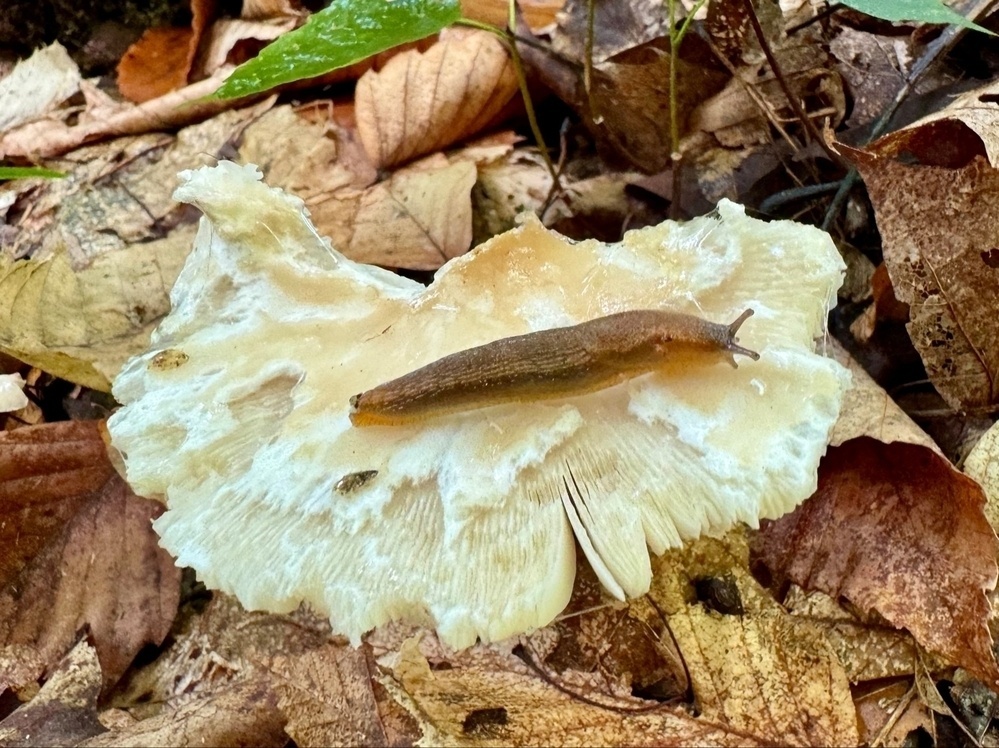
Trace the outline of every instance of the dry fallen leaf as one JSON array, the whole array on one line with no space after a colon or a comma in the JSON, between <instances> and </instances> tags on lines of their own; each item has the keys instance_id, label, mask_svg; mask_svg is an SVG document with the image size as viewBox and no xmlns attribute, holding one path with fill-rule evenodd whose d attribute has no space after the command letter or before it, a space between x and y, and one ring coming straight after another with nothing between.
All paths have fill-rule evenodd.
<instances>
[{"instance_id":1,"label":"dry fallen leaf","mask_svg":"<svg viewBox=\"0 0 999 748\"><path fill-rule=\"evenodd\" d=\"M266 676L238 678L223 689L206 692L167 708L159 715L127 724L80 743L78 748L123 748L130 745L139 748L170 748L174 746L211 746L219 748L239 748L253 746L281 748L289 743L284 730L285 717L277 707L277 697Z\"/></svg>"},{"instance_id":2,"label":"dry fallen leaf","mask_svg":"<svg viewBox=\"0 0 999 748\"><path fill-rule=\"evenodd\" d=\"M379 167L392 166L441 149L474 134L494 119L517 91L516 79L506 50L495 35L482 31L451 30L442 34L439 42L425 52L410 50L395 56L378 72L368 71L358 82L355 95L357 127L367 152Z\"/></svg>"},{"instance_id":3,"label":"dry fallen leaf","mask_svg":"<svg viewBox=\"0 0 999 748\"><path fill-rule=\"evenodd\" d=\"M992 259L999 244L999 227L991 209L999 200L999 137L999 105L994 98L999 86L994 84L962 95L948 107L906 128L882 138L863 151L839 146L857 165L870 191L883 241L885 261L898 299L910 305L909 333L934 385L952 408L971 412L992 412L999 404L999 338L994 333L999 307L999 278Z\"/></svg>"},{"instance_id":4,"label":"dry fallen leaf","mask_svg":"<svg viewBox=\"0 0 999 748\"><path fill-rule=\"evenodd\" d=\"M80 84L80 72L64 47L57 42L47 47L36 50L32 56L22 61L6 76L0 80L0 133L44 116L53 108L59 105L78 91Z\"/></svg>"},{"instance_id":5,"label":"dry fallen leaf","mask_svg":"<svg viewBox=\"0 0 999 748\"><path fill-rule=\"evenodd\" d=\"M335 246L354 261L390 267L423 270L436 270L449 260L467 252L472 241L472 216L471 191L476 181L476 166L469 161L451 160L441 154L436 154L393 172L389 178L362 191L341 191L311 206L310 211L317 225L329 234Z\"/></svg>"},{"instance_id":6,"label":"dry fallen leaf","mask_svg":"<svg viewBox=\"0 0 999 748\"><path fill-rule=\"evenodd\" d=\"M15 748L51 745L77 745L87 738L106 732L97 715L97 700L101 690L102 677L101 668L95 651L85 639L78 642L57 665L45 684L31 701L21 706L0 722L0 744L6 748Z\"/></svg>"},{"instance_id":7,"label":"dry fallen leaf","mask_svg":"<svg viewBox=\"0 0 999 748\"><path fill-rule=\"evenodd\" d=\"M75 641L79 629L88 626L102 665L105 688L115 683L145 643L158 644L166 635L177 610L180 572L169 555L160 548L149 523L162 512L161 504L134 496L109 463L97 422L79 421L31 427L0 434L0 646L24 644L35 646L43 663L55 664Z\"/></svg>"},{"instance_id":8,"label":"dry fallen leaf","mask_svg":"<svg viewBox=\"0 0 999 748\"><path fill-rule=\"evenodd\" d=\"M846 391L840 414L830 437L830 445L837 446L857 437L870 437L886 444L897 442L922 446L941 454L940 448L899 406L890 396L836 340L829 340L829 354L850 370L852 376L851 387Z\"/></svg>"},{"instance_id":9,"label":"dry fallen leaf","mask_svg":"<svg viewBox=\"0 0 999 748\"><path fill-rule=\"evenodd\" d=\"M398 746L411 745L422 736L416 722L386 691L376 679L377 669L371 660L369 647L354 648L344 643L328 645L295 657L277 657L270 667L274 689L279 697L278 706L288 719L287 734L300 746L340 746L363 745Z\"/></svg>"},{"instance_id":10,"label":"dry fallen leaf","mask_svg":"<svg viewBox=\"0 0 999 748\"><path fill-rule=\"evenodd\" d=\"M508 649L479 647L454 656L432 668L415 639L410 639L396 652L379 658L389 675L383 680L391 693L409 709L423 730L423 744L447 746L547 745L556 746L613 745L655 746L711 745L716 746L751 746L768 744L752 734L691 715L685 707L663 705L631 697L607 698L591 678L563 686L550 676L545 677Z\"/></svg>"},{"instance_id":11,"label":"dry fallen leaf","mask_svg":"<svg viewBox=\"0 0 999 748\"><path fill-rule=\"evenodd\" d=\"M824 633L786 613L748 572L748 546L738 530L720 540L703 538L682 549L671 551L656 560L656 573L648 596L668 615L669 628L687 668L696 702L703 718L749 734L764 743L791 745L853 745L857 743L856 719L846 673Z\"/></svg>"},{"instance_id":12,"label":"dry fallen leaf","mask_svg":"<svg viewBox=\"0 0 999 748\"><path fill-rule=\"evenodd\" d=\"M875 610L896 627L907 628L922 646L965 668L988 683L995 684L999 675L986 622L990 610L985 593L996 585L996 537L983 514L984 496L978 485L952 468L942 457L922 447L906 444L885 445L865 436L829 450L820 467L820 481L817 493L792 513L767 524L758 536L756 552L778 581L790 580L806 589L818 589L834 597L843 596L864 611Z\"/></svg>"},{"instance_id":13,"label":"dry fallen leaf","mask_svg":"<svg viewBox=\"0 0 999 748\"><path fill-rule=\"evenodd\" d=\"M233 111L180 131L175 137L160 135L118 139L113 147L90 146L52 164L71 173L65 180L51 180L23 191L16 183L0 186L0 196L8 189L17 195L17 219L9 221L8 230L14 256L30 255L30 259L15 261L0 253L0 349L49 373L104 392L124 361L146 345L151 329L169 309L169 291L189 250L196 227L170 194L177 183L176 164L201 160L221 148L260 111L247 109Z\"/></svg>"}]
</instances>

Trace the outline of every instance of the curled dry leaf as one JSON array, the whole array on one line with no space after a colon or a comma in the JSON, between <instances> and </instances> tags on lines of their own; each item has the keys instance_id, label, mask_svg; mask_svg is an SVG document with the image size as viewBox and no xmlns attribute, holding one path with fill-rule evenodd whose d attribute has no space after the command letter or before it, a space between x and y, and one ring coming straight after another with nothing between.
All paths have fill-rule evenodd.
<instances>
[{"instance_id":1,"label":"curled dry leaf","mask_svg":"<svg viewBox=\"0 0 999 748\"><path fill-rule=\"evenodd\" d=\"M452 31L443 34L437 44L425 52L411 50L395 56L379 72L369 71L358 81L355 96L357 127L367 152L379 167L392 166L444 148L476 133L496 117L517 91L517 83L507 51L494 35L483 31Z\"/></svg>"},{"instance_id":2,"label":"curled dry leaf","mask_svg":"<svg viewBox=\"0 0 999 748\"><path fill-rule=\"evenodd\" d=\"M909 333L934 385L952 408L973 412L993 412L999 405L999 338L995 334L995 321L999 314L999 279L994 260L999 242L999 224L994 219L992 206L999 202L999 107L994 96L999 89L995 84L960 96L950 107L901 131L885 136L864 151L838 146L858 167L872 197L883 242L885 261L898 299L910 306Z\"/></svg>"},{"instance_id":3,"label":"curled dry leaf","mask_svg":"<svg viewBox=\"0 0 999 748\"><path fill-rule=\"evenodd\" d=\"M78 631L87 625L103 667L105 688L116 681L145 643L157 644L165 637L176 612L179 595L179 571L168 554L159 547L149 522L163 510L156 502L134 496L109 463L97 422L65 422L0 433L0 646L23 644L35 646L45 664L54 664L74 642Z\"/></svg>"},{"instance_id":4,"label":"curled dry leaf","mask_svg":"<svg viewBox=\"0 0 999 748\"><path fill-rule=\"evenodd\" d=\"M821 464L818 493L792 513L763 527L755 551L777 581L790 580L806 589L818 589L834 597L845 597L863 611L875 610L895 626L908 629L921 645L995 686L999 675L986 622L990 608L984 592L996 585L996 538L983 513L984 498L980 486L952 468L942 457L922 447L905 444L886 445L864 437L831 449Z\"/></svg>"},{"instance_id":5,"label":"curled dry leaf","mask_svg":"<svg viewBox=\"0 0 999 748\"><path fill-rule=\"evenodd\" d=\"M84 640L80 640L59 662L45 684L30 702L21 706L0 722L0 744L7 748L17 748L50 745L77 745L87 738L106 732L97 715L97 700L101 690L102 674L96 651Z\"/></svg>"},{"instance_id":6,"label":"curled dry leaf","mask_svg":"<svg viewBox=\"0 0 999 748\"><path fill-rule=\"evenodd\" d=\"M344 258L317 235L297 200L261 184L255 168L224 163L188 174L178 195L206 213L200 238L172 293L173 309L147 353L131 361L114 386L123 407L109 423L114 443L126 456L129 481L144 495L165 497L170 509L155 523L163 543L210 586L235 593L246 606L286 612L306 600L352 638L394 617L433 623L447 641L458 646L501 638L548 623L567 602L573 584L577 538L603 584L618 597L642 595L652 578L648 547L657 553L707 531L781 515L809 495L848 376L841 366L812 352L842 275L842 263L827 234L789 222L762 223L731 203L720 204L718 216L633 231L620 244L571 243L531 221L447 265L430 287ZM732 321L749 305L756 313L741 342L763 356L739 367L694 365L682 355L665 360L661 371L591 394L525 406L515 403L401 427L354 428L348 417L351 396L456 351L507 336L589 320L613 312L646 308L693 312L712 320ZM178 367L163 367L164 358L183 361Z\"/></svg>"}]
</instances>

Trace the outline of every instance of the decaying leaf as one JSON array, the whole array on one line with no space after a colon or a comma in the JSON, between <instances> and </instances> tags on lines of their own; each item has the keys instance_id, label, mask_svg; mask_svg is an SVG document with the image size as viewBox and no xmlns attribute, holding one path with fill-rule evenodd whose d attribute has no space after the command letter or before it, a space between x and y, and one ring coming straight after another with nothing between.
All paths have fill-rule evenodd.
<instances>
[{"instance_id":1,"label":"decaying leaf","mask_svg":"<svg viewBox=\"0 0 999 748\"><path fill-rule=\"evenodd\" d=\"M80 640L61 660L37 695L28 703L21 706L0 722L0 744L8 748L25 748L44 745L77 745L87 738L106 732L97 715L97 700L101 690L102 674L96 651L84 640Z\"/></svg>"},{"instance_id":2,"label":"decaying leaf","mask_svg":"<svg viewBox=\"0 0 999 748\"><path fill-rule=\"evenodd\" d=\"M176 612L179 593L179 571L168 554L160 548L149 523L163 508L153 501L134 496L109 463L97 422L79 421L24 428L0 435L0 646L27 644L36 648L44 665L55 664L75 641L79 630L87 625L102 665L105 688L116 682L145 643L159 643L165 637Z\"/></svg>"},{"instance_id":3,"label":"decaying leaf","mask_svg":"<svg viewBox=\"0 0 999 748\"><path fill-rule=\"evenodd\" d=\"M864 611L875 610L895 626L908 629L920 644L993 685L999 677L986 620L990 610L985 593L996 585L996 538L983 513L984 496L978 485L952 468L942 457L923 447L905 444L887 445L862 437L831 449L822 462L818 493L791 514L766 525L760 534L756 552L778 580L790 580L806 589L818 589L834 597L844 597Z\"/></svg>"},{"instance_id":4,"label":"decaying leaf","mask_svg":"<svg viewBox=\"0 0 999 748\"><path fill-rule=\"evenodd\" d=\"M413 714L422 729L424 743L447 746L542 745L624 745L647 746L678 745L747 746L768 744L748 732L740 731L712 721L691 716L685 708L646 702L632 697L608 699L592 684L559 686L507 650L479 648L448 660L447 667L432 668L414 638L404 644L399 653L382 658L392 677L385 682Z\"/></svg>"},{"instance_id":5,"label":"decaying leaf","mask_svg":"<svg viewBox=\"0 0 999 748\"><path fill-rule=\"evenodd\" d=\"M132 361L115 386L123 407L109 425L116 445L126 456L129 480L144 495L165 497L171 509L155 523L165 545L210 586L234 592L246 606L286 612L306 600L352 638L394 617L431 623L456 646L497 639L550 622L568 600L575 571L576 537L604 585L619 597L642 595L652 575L648 547L657 553L708 530L782 514L814 490L815 473L847 379L841 366L812 352L841 278L842 264L827 235L809 227L752 220L734 204L721 204L718 217L633 231L621 244L571 243L531 222L448 264L429 288L373 267L354 264L329 248L301 213L301 202L259 183L255 168L226 164L192 173L178 197L195 203L207 214L200 239L173 292L173 310L149 353ZM694 365L681 355L664 362L665 371L584 396L523 407L515 403L404 427L352 428L348 415L350 396L450 353L505 336L576 322L624 309L666 308L731 322L749 305L756 313L742 343L763 353L760 361L738 367ZM183 351L187 362L168 371L151 364L164 349ZM360 486L346 479L361 471L374 476Z\"/></svg>"},{"instance_id":6,"label":"decaying leaf","mask_svg":"<svg viewBox=\"0 0 999 748\"><path fill-rule=\"evenodd\" d=\"M474 134L497 116L518 89L508 52L494 35L483 31L451 30L442 33L440 41L425 52L411 50L395 56L379 71L365 73L358 82L355 96L357 127L368 154L379 167L393 166L441 149Z\"/></svg>"},{"instance_id":7,"label":"decaying leaf","mask_svg":"<svg viewBox=\"0 0 999 748\"><path fill-rule=\"evenodd\" d=\"M17 194L18 208L29 204L7 228L13 255L0 254L0 350L62 378L105 392L124 361L146 345L153 325L169 310L168 293L188 252L196 229L170 195L177 183L176 164L206 159L204 154L215 152L259 112L238 110L181 131L175 138L159 135L120 140L116 148L89 147L73 153L72 159L53 163L71 173L67 179L49 181L23 192L16 184L0 186ZM27 254L31 259L14 260Z\"/></svg>"},{"instance_id":8,"label":"decaying leaf","mask_svg":"<svg viewBox=\"0 0 999 748\"><path fill-rule=\"evenodd\" d=\"M748 572L748 545L737 530L720 540L702 538L684 549L671 551L656 560L656 573L649 596L668 617L669 627L690 675L693 692L703 718L755 736L760 742L790 745L852 745L857 743L856 719L846 673L825 634L787 614Z\"/></svg>"},{"instance_id":9,"label":"decaying leaf","mask_svg":"<svg viewBox=\"0 0 999 748\"><path fill-rule=\"evenodd\" d=\"M266 677L237 679L222 689L205 692L176 705L171 705L158 715L122 726L80 743L80 748L119 748L123 746L139 746L153 748L170 748L174 746L217 746L221 748L240 748L251 745L266 748L281 748L289 742L284 729L285 717L277 707L277 697Z\"/></svg>"},{"instance_id":10,"label":"decaying leaf","mask_svg":"<svg viewBox=\"0 0 999 748\"><path fill-rule=\"evenodd\" d=\"M885 261L898 299L910 305L909 333L934 385L950 406L960 410L983 413L999 408L999 339L994 333L999 307L999 277L992 259L999 244L999 228L990 207L999 201L999 140L994 136L999 122L999 105L995 100L996 85L964 94L948 108L905 129L881 138L864 151L839 146L857 165L870 191L883 241Z\"/></svg>"},{"instance_id":11,"label":"decaying leaf","mask_svg":"<svg viewBox=\"0 0 999 748\"><path fill-rule=\"evenodd\" d=\"M354 648L344 644L331 644L296 657L277 658L271 667L275 692L279 693L279 707L289 720L285 731L300 746L318 745L333 746L368 745L395 746L412 745L421 735L416 722L387 692L377 680L378 672L371 659L368 647Z\"/></svg>"}]
</instances>

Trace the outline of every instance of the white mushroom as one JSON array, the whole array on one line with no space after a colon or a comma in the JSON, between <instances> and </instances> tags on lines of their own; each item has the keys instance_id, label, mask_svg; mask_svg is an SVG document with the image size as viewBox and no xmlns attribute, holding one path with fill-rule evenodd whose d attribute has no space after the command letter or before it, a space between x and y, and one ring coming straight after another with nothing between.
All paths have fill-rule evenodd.
<instances>
[{"instance_id":1,"label":"white mushroom","mask_svg":"<svg viewBox=\"0 0 999 748\"><path fill-rule=\"evenodd\" d=\"M430 287L341 257L312 227L300 200L261 183L256 167L225 163L185 174L176 196L205 212L198 239L172 294L173 310L154 334L151 351L130 361L115 382L114 394L125 405L109 421L114 445L125 454L129 481L140 494L163 497L169 508L155 524L164 546L212 587L233 593L248 607L287 612L304 600L329 615L334 629L355 638L389 619L403 618L434 625L444 640L457 647L506 637L550 622L568 601L575 573L575 538L607 589L619 597L643 594L650 584L650 555L705 533L784 514L810 495L849 374L838 363L812 352L842 277L844 266L826 233L793 223L754 221L736 204L722 202L716 216L629 232L622 243L570 242L532 219L443 267ZM643 308L687 312L726 325L748 307L756 312L740 331L741 344L763 355L739 365L672 366L590 394L455 413L403 426L353 427L348 416L351 396L460 350L510 336Z\"/></svg>"}]
</instances>

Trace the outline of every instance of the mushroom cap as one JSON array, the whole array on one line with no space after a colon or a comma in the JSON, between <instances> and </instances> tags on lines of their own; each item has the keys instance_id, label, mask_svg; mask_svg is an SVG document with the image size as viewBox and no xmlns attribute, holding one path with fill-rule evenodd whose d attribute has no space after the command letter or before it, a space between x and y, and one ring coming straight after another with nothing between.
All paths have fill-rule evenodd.
<instances>
[{"instance_id":1,"label":"mushroom cap","mask_svg":"<svg viewBox=\"0 0 999 748\"><path fill-rule=\"evenodd\" d=\"M688 539L780 516L809 496L849 377L843 366L814 352L845 267L827 234L809 226L751 219L739 205L723 201L714 216L631 231L621 243L571 242L533 219L441 267L430 287L341 256L314 230L301 200L264 184L256 167L225 163L185 173L175 197L204 211L196 244L171 294L173 309L154 334L150 350L128 362L113 385L122 407L108 422L114 446L125 455L128 479L140 495L163 497L169 509L154 523L164 546L211 587L235 594L246 607L285 612L306 601L329 616L334 629L356 639L370 628L397 617L434 626L443 640L457 647L503 638L549 623L570 599L577 541L607 590L620 597L646 593L652 576L648 548L657 554ZM498 339L632 309L667 309L728 323L749 306L756 314L739 332L742 345L762 353L761 361L700 367L675 364L598 392L558 400L500 405L403 426L354 428L348 419L349 397L456 351Z\"/></svg>"}]
</instances>

